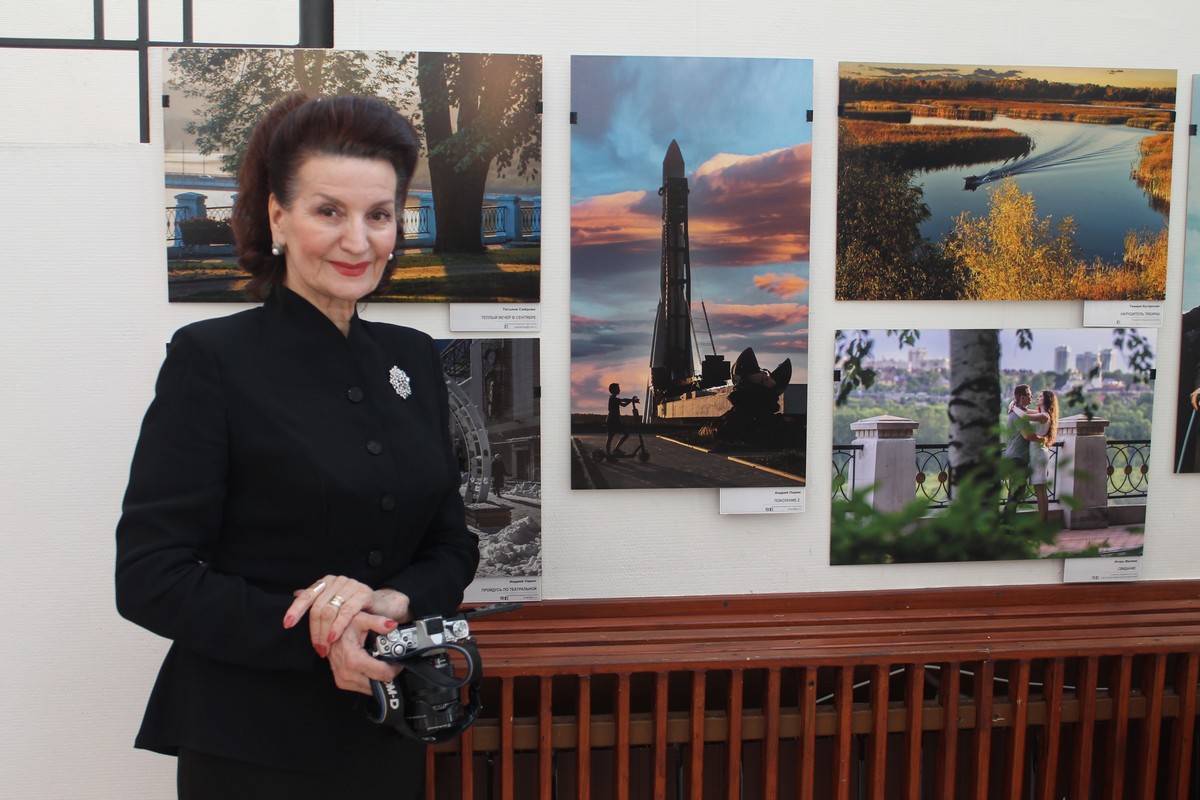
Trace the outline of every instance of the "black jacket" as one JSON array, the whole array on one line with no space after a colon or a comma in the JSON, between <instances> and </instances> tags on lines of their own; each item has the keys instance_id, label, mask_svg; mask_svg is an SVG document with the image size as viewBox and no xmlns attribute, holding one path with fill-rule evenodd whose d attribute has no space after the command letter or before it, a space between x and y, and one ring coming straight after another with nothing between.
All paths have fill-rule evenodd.
<instances>
[{"instance_id":1,"label":"black jacket","mask_svg":"<svg viewBox=\"0 0 1200 800\"><path fill-rule=\"evenodd\" d=\"M353 319L348 337L310 303L281 287L262 308L186 326L174 335L142 427L117 532L116 590L119 613L174 643L162 667L135 745L173 755L180 746L284 769L336 767L369 737L395 733L365 720L359 695L336 689L326 662L315 655L309 642L307 620L287 631L281 621L295 591L330 573L351 576L375 588L392 587L409 595L414 616L454 611L478 563L477 542L465 525L456 464L450 445L447 393L437 353L429 336L411 329ZM404 384L397 370L407 376L411 394L405 399L393 384Z\"/></svg>"},{"instance_id":2,"label":"black jacket","mask_svg":"<svg viewBox=\"0 0 1200 800\"><path fill-rule=\"evenodd\" d=\"M1200 471L1200 434L1194 429L1193 412L1189 394L1200 387L1200 305L1183 314L1182 320L1179 379L1179 389L1177 399L1177 421L1175 455L1177 471L1187 473ZM1188 437L1189 427L1193 428Z\"/></svg>"}]
</instances>

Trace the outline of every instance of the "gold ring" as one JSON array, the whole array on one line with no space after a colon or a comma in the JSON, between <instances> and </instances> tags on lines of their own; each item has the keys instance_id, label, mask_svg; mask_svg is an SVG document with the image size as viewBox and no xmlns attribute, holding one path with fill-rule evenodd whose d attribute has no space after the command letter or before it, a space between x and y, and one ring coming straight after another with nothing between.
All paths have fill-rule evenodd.
<instances>
[{"instance_id":1,"label":"gold ring","mask_svg":"<svg viewBox=\"0 0 1200 800\"><path fill-rule=\"evenodd\" d=\"M336 595L329 601L329 605L338 608L344 603L345 599L341 595Z\"/></svg>"}]
</instances>

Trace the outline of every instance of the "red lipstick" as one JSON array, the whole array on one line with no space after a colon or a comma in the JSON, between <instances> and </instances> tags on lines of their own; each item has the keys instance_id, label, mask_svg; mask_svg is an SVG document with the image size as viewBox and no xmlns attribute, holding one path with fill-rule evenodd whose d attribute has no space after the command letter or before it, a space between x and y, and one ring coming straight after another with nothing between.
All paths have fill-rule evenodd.
<instances>
[{"instance_id":1,"label":"red lipstick","mask_svg":"<svg viewBox=\"0 0 1200 800\"><path fill-rule=\"evenodd\" d=\"M365 261L353 263L336 261L329 262L339 274L349 277L357 277L365 273L371 262Z\"/></svg>"}]
</instances>

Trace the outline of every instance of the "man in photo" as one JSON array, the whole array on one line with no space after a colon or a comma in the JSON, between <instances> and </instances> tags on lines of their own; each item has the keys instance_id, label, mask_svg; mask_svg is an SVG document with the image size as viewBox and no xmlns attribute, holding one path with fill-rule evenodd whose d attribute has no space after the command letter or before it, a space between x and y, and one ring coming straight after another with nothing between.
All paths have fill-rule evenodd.
<instances>
[{"instance_id":1,"label":"man in photo","mask_svg":"<svg viewBox=\"0 0 1200 800\"><path fill-rule=\"evenodd\" d=\"M1014 399L1009 405L1005 431L1006 441L1004 457L1014 465L1005 507L1006 512L1015 513L1016 508L1029 492L1030 441L1025 438L1026 434L1032 432L1031 425L1023 413L1033 401L1031 387L1026 384L1018 384L1014 390Z\"/></svg>"},{"instance_id":2,"label":"man in photo","mask_svg":"<svg viewBox=\"0 0 1200 800\"><path fill-rule=\"evenodd\" d=\"M491 474L494 494L498 497L500 497L508 473L504 462L500 454L496 453L492 461L491 470Z\"/></svg>"}]
</instances>

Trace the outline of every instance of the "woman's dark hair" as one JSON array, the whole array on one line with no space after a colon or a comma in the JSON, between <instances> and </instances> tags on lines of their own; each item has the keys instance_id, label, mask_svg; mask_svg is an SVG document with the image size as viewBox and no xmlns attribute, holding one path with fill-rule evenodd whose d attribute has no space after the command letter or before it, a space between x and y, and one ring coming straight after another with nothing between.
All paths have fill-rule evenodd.
<instances>
[{"instance_id":1,"label":"woman's dark hair","mask_svg":"<svg viewBox=\"0 0 1200 800\"><path fill-rule=\"evenodd\" d=\"M238 247L240 265L251 275L249 290L261 300L285 279L285 257L272 255L272 235L268 214L268 198L272 193L285 209L292 205L299 167L310 157L324 155L384 160L392 165L396 174L397 250L403 245L403 207L418 155L420 141L412 125L394 109L378 99L352 96L313 98L299 91L280 99L254 127L238 176L238 195L234 204L232 224ZM388 262L379 285L385 285L395 263Z\"/></svg>"}]
</instances>

